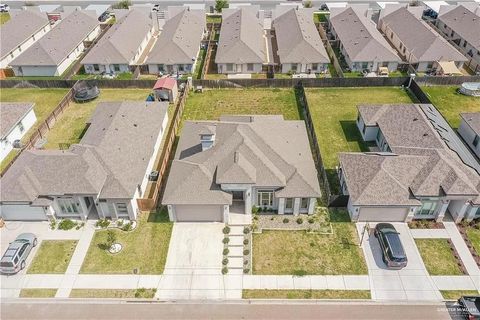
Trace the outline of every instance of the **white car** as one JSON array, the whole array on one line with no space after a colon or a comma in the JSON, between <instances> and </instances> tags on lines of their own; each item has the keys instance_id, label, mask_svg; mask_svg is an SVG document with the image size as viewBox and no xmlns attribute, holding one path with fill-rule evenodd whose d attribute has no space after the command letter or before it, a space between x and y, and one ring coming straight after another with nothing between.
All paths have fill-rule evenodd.
<instances>
[{"instance_id":1,"label":"white car","mask_svg":"<svg viewBox=\"0 0 480 320\"><path fill-rule=\"evenodd\" d=\"M8 4L0 4L0 12L5 13L5 12L9 12L10 9Z\"/></svg>"}]
</instances>

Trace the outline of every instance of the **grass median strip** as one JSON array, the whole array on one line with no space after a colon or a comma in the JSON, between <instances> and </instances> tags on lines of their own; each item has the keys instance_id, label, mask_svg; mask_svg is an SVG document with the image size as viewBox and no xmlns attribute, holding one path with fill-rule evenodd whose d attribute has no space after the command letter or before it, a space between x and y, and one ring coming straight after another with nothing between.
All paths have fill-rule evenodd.
<instances>
[{"instance_id":1,"label":"grass median strip","mask_svg":"<svg viewBox=\"0 0 480 320\"><path fill-rule=\"evenodd\" d=\"M478 291L474 290L442 290L440 291L444 299L449 300L456 300L460 298L462 296L468 296L468 295L472 296L472 295L476 296L480 293Z\"/></svg>"},{"instance_id":2,"label":"grass median strip","mask_svg":"<svg viewBox=\"0 0 480 320\"><path fill-rule=\"evenodd\" d=\"M136 289L72 289L69 297L72 298L137 298L150 299L154 298L156 292L155 288L151 289L141 288Z\"/></svg>"},{"instance_id":3,"label":"grass median strip","mask_svg":"<svg viewBox=\"0 0 480 320\"><path fill-rule=\"evenodd\" d=\"M29 274L63 274L67 269L77 244L77 241L71 240L43 240L27 272Z\"/></svg>"},{"instance_id":4,"label":"grass median strip","mask_svg":"<svg viewBox=\"0 0 480 320\"><path fill-rule=\"evenodd\" d=\"M452 252L450 244L447 241L447 239L415 239L415 242L422 258L426 268L430 275L463 275L462 271L457 263L457 261Z\"/></svg>"},{"instance_id":5,"label":"grass median strip","mask_svg":"<svg viewBox=\"0 0 480 320\"><path fill-rule=\"evenodd\" d=\"M370 291L366 290L262 290L242 290L242 298L245 299L371 299Z\"/></svg>"},{"instance_id":6,"label":"grass median strip","mask_svg":"<svg viewBox=\"0 0 480 320\"><path fill-rule=\"evenodd\" d=\"M54 298L56 294L57 290L58 289L21 289L19 297L22 298Z\"/></svg>"}]
</instances>

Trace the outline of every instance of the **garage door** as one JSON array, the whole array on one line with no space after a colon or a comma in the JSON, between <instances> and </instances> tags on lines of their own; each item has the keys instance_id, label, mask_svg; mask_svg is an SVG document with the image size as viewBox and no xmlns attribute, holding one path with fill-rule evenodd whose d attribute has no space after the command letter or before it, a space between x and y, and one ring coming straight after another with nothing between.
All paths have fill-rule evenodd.
<instances>
[{"instance_id":1,"label":"garage door","mask_svg":"<svg viewBox=\"0 0 480 320\"><path fill-rule=\"evenodd\" d=\"M175 205L176 222L219 222L223 221L223 206L211 205Z\"/></svg>"},{"instance_id":2,"label":"garage door","mask_svg":"<svg viewBox=\"0 0 480 320\"><path fill-rule=\"evenodd\" d=\"M1 217L6 221L10 220L33 221L43 220L47 220L46 215L42 207L33 207L26 205L2 205L0 209Z\"/></svg>"},{"instance_id":3,"label":"garage door","mask_svg":"<svg viewBox=\"0 0 480 320\"><path fill-rule=\"evenodd\" d=\"M408 212L408 208L380 208L366 207L362 207L360 210L358 221L385 222L401 222L405 221Z\"/></svg>"}]
</instances>

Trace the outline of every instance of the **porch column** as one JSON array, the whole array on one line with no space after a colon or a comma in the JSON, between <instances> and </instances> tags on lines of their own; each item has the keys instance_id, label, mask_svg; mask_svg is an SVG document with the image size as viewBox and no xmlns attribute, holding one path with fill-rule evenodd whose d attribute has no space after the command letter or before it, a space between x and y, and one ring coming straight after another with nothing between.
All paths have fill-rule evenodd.
<instances>
[{"instance_id":1,"label":"porch column","mask_svg":"<svg viewBox=\"0 0 480 320\"><path fill-rule=\"evenodd\" d=\"M441 206L437 214L436 219L435 217L436 222L440 222L444 220L443 219L445 215L445 213L449 205L450 201L448 200L441 200L440 202Z\"/></svg>"},{"instance_id":2,"label":"porch column","mask_svg":"<svg viewBox=\"0 0 480 320\"><path fill-rule=\"evenodd\" d=\"M458 212L456 217L454 217L454 221L455 223L459 223L464 217L466 214L467 209L469 205L469 202L466 202Z\"/></svg>"},{"instance_id":3,"label":"porch column","mask_svg":"<svg viewBox=\"0 0 480 320\"><path fill-rule=\"evenodd\" d=\"M315 213L316 199L317 198L311 198L309 199L308 214L311 215Z\"/></svg>"},{"instance_id":4,"label":"porch column","mask_svg":"<svg viewBox=\"0 0 480 320\"><path fill-rule=\"evenodd\" d=\"M475 218L476 211L477 211L479 207L475 207L471 206L466 210L465 219L466 220L470 222Z\"/></svg>"},{"instance_id":5,"label":"porch column","mask_svg":"<svg viewBox=\"0 0 480 320\"><path fill-rule=\"evenodd\" d=\"M409 211L406 217L405 222L407 222L407 223L412 221L413 220L416 208L417 207L412 207L408 209L410 210Z\"/></svg>"},{"instance_id":6,"label":"porch column","mask_svg":"<svg viewBox=\"0 0 480 320\"><path fill-rule=\"evenodd\" d=\"M299 198L294 198L294 202L293 213L295 216L299 215L300 203L301 199Z\"/></svg>"},{"instance_id":7,"label":"porch column","mask_svg":"<svg viewBox=\"0 0 480 320\"><path fill-rule=\"evenodd\" d=\"M223 208L223 215L224 223L229 223L229 205L224 205Z\"/></svg>"},{"instance_id":8,"label":"porch column","mask_svg":"<svg viewBox=\"0 0 480 320\"><path fill-rule=\"evenodd\" d=\"M251 214L252 212L252 189L250 186L244 193L244 198L245 214Z\"/></svg>"},{"instance_id":9,"label":"porch column","mask_svg":"<svg viewBox=\"0 0 480 320\"><path fill-rule=\"evenodd\" d=\"M284 214L285 204L285 198L279 198L278 205L278 213L279 215L283 215Z\"/></svg>"},{"instance_id":10,"label":"porch column","mask_svg":"<svg viewBox=\"0 0 480 320\"><path fill-rule=\"evenodd\" d=\"M175 211L174 210L173 205L167 205L168 212L169 218L170 221L172 222L176 221Z\"/></svg>"},{"instance_id":11,"label":"porch column","mask_svg":"<svg viewBox=\"0 0 480 320\"><path fill-rule=\"evenodd\" d=\"M84 221L86 220L89 213L88 207L86 205L84 197L75 197L76 202L80 204L81 214L80 212L80 217L82 221Z\"/></svg>"}]
</instances>

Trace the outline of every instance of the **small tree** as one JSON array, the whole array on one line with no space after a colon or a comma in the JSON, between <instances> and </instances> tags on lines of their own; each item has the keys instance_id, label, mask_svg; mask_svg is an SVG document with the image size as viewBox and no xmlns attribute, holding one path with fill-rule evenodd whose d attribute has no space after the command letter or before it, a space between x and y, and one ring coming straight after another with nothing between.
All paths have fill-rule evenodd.
<instances>
[{"instance_id":1,"label":"small tree","mask_svg":"<svg viewBox=\"0 0 480 320\"><path fill-rule=\"evenodd\" d=\"M228 8L229 6L228 0L216 0L215 3L215 11L219 13L221 13L224 8Z\"/></svg>"},{"instance_id":2,"label":"small tree","mask_svg":"<svg viewBox=\"0 0 480 320\"><path fill-rule=\"evenodd\" d=\"M312 8L313 6L312 1L308 0L304 2L304 8Z\"/></svg>"},{"instance_id":3,"label":"small tree","mask_svg":"<svg viewBox=\"0 0 480 320\"><path fill-rule=\"evenodd\" d=\"M116 243L117 239L115 232L112 230L108 230L107 233L107 237L105 245L107 250L109 249Z\"/></svg>"},{"instance_id":4,"label":"small tree","mask_svg":"<svg viewBox=\"0 0 480 320\"><path fill-rule=\"evenodd\" d=\"M129 6L131 6L131 1L129 0L122 0L117 3L113 5L112 6L113 9L129 9Z\"/></svg>"}]
</instances>

